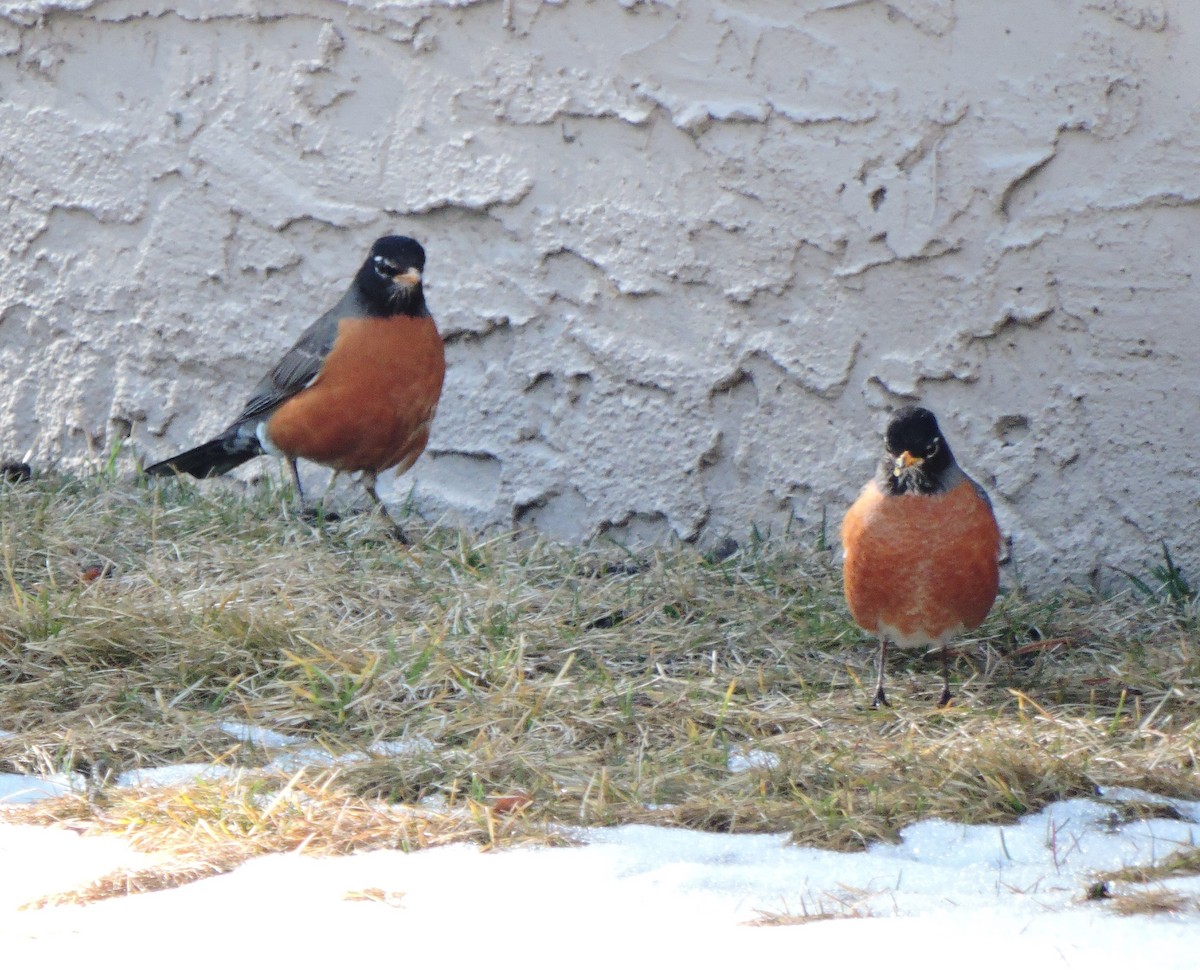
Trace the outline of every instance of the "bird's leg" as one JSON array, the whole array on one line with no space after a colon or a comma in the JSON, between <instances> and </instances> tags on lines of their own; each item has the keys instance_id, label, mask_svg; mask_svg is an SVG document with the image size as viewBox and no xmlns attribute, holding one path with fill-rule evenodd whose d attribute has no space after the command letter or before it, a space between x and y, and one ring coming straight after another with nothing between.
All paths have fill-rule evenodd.
<instances>
[{"instance_id":1,"label":"bird's leg","mask_svg":"<svg viewBox=\"0 0 1200 970\"><path fill-rule=\"evenodd\" d=\"M952 698L949 681L950 677L949 670L949 649L948 642L943 642L941 651L942 661L943 683L943 689L937 705L940 709L949 706Z\"/></svg>"},{"instance_id":2,"label":"bird's leg","mask_svg":"<svg viewBox=\"0 0 1200 970\"><path fill-rule=\"evenodd\" d=\"M296 458L290 456L287 461L294 485L298 507L298 515L301 520L309 523L320 522L323 518L322 509L307 507L302 484L298 469L298 462Z\"/></svg>"},{"instance_id":3,"label":"bird's leg","mask_svg":"<svg viewBox=\"0 0 1200 970\"><path fill-rule=\"evenodd\" d=\"M392 533L397 540L404 544L408 544L408 538L402 529L391 516L385 505L379 497L375 488L377 477L374 472L362 471L360 479L362 485L374 503L378 511L391 526Z\"/></svg>"},{"instance_id":4,"label":"bird's leg","mask_svg":"<svg viewBox=\"0 0 1200 970\"><path fill-rule=\"evenodd\" d=\"M298 464L297 459L290 456L287 460L291 475L293 480L298 503L301 509L304 510L305 502L303 488L298 469Z\"/></svg>"},{"instance_id":5,"label":"bird's leg","mask_svg":"<svg viewBox=\"0 0 1200 970\"><path fill-rule=\"evenodd\" d=\"M887 652L887 638L881 636L879 653L876 690L871 704L872 708L877 708L881 705L890 707L885 694L884 686L885 664Z\"/></svg>"},{"instance_id":6,"label":"bird's leg","mask_svg":"<svg viewBox=\"0 0 1200 970\"><path fill-rule=\"evenodd\" d=\"M326 495L320 500L319 504L312 507L307 506L301 481L298 470L298 461L294 458L287 458L288 463L294 483L299 509L299 516L303 521L311 523L332 522L337 522L341 518L337 513L327 510L326 506L327 488ZM335 482L339 472L335 471L329 487Z\"/></svg>"},{"instance_id":7,"label":"bird's leg","mask_svg":"<svg viewBox=\"0 0 1200 970\"><path fill-rule=\"evenodd\" d=\"M305 515L313 520L318 520L328 523L340 521L341 517L337 511L330 509L328 504L331 491L341 472L335 469L318 506L310 510L306 510Z\"/></svg>"}]
</instances>

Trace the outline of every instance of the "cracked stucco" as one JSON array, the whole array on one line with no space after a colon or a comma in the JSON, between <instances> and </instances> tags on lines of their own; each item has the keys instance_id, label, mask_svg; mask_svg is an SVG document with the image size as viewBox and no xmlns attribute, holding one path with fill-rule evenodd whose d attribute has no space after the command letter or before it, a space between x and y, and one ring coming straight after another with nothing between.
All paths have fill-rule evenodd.
<instances>
[{"instance_id":1,"label":"cracked stucco","mask_svg":"<svg viewBox=\"0 0 1200 970\"><path fill-rule=\"evenodd\" d=\"M753 525L802 536L837 518L870 470L886 408L917 398L935 409L962 460L991 490L1021 578L1038 584L1115 579L1101 567L1151 561L1164 538L1192 571L1199 569L1200 493L1192 466L1200 404L1195 269L1200 220L1200 6L1187 0L1009 0L1003 4L936 0L490 0L279 0L34 0L0 5L0 165L5 232L0 242L0 452L78 467L132 428L131 451L156 458L221 428L266 367L341 290L375 235L407 231L427 245L429 301L448 341L450 373L429 453L411 474L386 486L430 516L454 515L478 526L532 526L564 539L606 534L620 541L747 535Z\"/></svg>"}]
</instances>

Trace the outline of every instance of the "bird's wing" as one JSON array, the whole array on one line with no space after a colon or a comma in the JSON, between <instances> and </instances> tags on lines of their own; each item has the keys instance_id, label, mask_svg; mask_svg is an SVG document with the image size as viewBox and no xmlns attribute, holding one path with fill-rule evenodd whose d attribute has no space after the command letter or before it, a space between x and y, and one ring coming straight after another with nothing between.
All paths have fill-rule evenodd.
<instances>
[{"instance_id":1,"label":"bird's wing","mask_svg":"<svg viewBox=\"0 0 1200 970\"><path fill-rule=\"evenodd\" d=\"M337 337L339 321L343 315L343 307L340 303L309 326L294 345L259 383L253 391L243 410L232 426L237 426L268 414L285 401L310 385L317 377Z\"/></svg>"}]
</instances>

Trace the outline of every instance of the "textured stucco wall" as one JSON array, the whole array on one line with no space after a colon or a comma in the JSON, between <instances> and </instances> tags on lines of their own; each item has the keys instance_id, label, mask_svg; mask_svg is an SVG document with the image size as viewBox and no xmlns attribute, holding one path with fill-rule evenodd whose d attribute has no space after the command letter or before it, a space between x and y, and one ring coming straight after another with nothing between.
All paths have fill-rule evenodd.
<instances>
[{"instance_id":1,"label":"textured stucco wall","mask_svg":"<svg viewBox=\"0 0 1200 970\"><path fill-rule=\"evenodd\" d=\"M962 463L989 487L1024 580L1095 579L1101 566L1153 560L1161 538L1196 569L1200 495L1194 471L1200 398L1196 270L1200 223L1200 4L1190 0L561 0L343 2L219 0L32 0L0 5L0 248L0 451L46 464L78 464L132 427L132 450L155 459L224 426L268 364L339 294L376 235L400 230L426 243L428 300L448 341L449 377L429 453L409 476L385 484L432 516L451 511L475 524L530 525L562 538L744 535L751 527L816 529L825 506L833 525L871 469L886 408L917 397L937 411Z\"/></svg>"}]
</instances>

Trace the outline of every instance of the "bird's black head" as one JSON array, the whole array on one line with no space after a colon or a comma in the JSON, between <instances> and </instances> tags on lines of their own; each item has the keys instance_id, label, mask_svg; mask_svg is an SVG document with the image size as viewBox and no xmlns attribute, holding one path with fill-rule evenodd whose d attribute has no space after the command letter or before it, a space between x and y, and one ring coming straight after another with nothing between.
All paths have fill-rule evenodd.
<instances>
[{"instance_id":1,"label":"bird's black head","mask_svg":"<svg viewBox=\"0 0 1200 970\"><path fill-rule=\"evenodd\" d=\"M425 251L415 239L403 236L384 236L375 242L367 259L357 274L355 282L370 311L379 314L402 314L418 316L427 314L423 295L422 278L425 262Z\"/></svg>"},{"instance_id":2,"label":"bird's black head","mask_svg":"<svg viewBox=\"0 0 1200 970\"><path fill-rule=\"evenodd\" d=\"M938 426L935 416L927 409L909 406L894 412L890 418L884 435L886 455L881 463L878 476L880 487L888 494L930 494L943 490L943 475L954 465L953 455Z\"/></svg>"}]
</instances>

